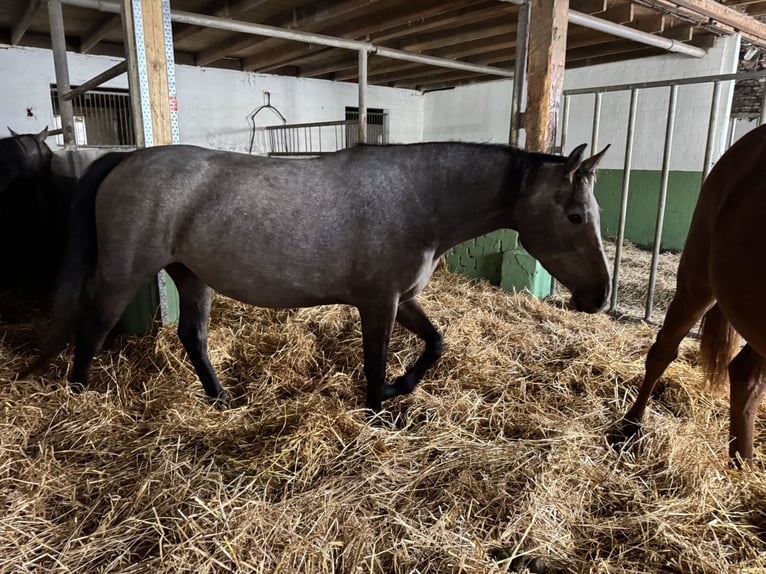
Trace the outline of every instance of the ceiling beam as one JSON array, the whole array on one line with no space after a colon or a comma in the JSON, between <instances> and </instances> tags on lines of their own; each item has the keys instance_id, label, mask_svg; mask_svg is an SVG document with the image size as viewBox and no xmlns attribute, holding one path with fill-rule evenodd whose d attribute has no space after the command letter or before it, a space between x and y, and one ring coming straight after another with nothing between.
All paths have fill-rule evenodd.
<instances>
[{"instance_id":1,"label":"ceiling beam","mask_svg":"<svg viewBox=\"0 0 766 574\"><path fill-rule=\"evenodd\" d=\"M18 45L28 28L36 11L40 4L39 0L29 0L26 5L24 12L19 20L12 26L11 33L11 45L15 46Z\"/></svg>"},{"instance_id":2,"label":"ceiling beam","mask_svg":"<svg viewBox=\"0 0 766 574\"><path fill-rule=\"evenodd\" d=\"M459 21L459 17L467 17L464 0L458 1L421 0L413 11L410 7L382 10L373 14L364 14L355 19L335 25L323 30L323 33L343 38L359 38L368 37L371 42L380 43L393 38L411 34L425 28L432 29L432 18L450 14L454 8L463 8L457 16L451 15L438 20L447 23ZM265 71L289 64L291 60L304 57L316 48L308 48L290 43L284 43L279 46L270 46L267 51L260 51L244 58L243 67L246 71L254 70Z\"/></svg>"},{"instance_id":3,"label":"ceiling beam","mask_svg":"<svg viewBox=\"0 0 766 574\"><path fill-rule=\"evenodd\" d=\"M265 23L269 26L281 27L310 32L316 32L337 21L349 20L361 12L368 10L377 3L392 0L341 0L341 2L313 4L276 16ZM198 57L198 65L203 66L210 64L224 57L232 55L259 42L259 41L249 34L246 38L240 37L226 40L199 52Z\"/></svg>"},{"instance_id":4,"label":"ceiling beam","mask_svg":"<svg viewBox=\"0 0 766 574\"><path fill-rule=\"evenodd\" d=\"M110 15L103 19L89 30L80 40L80 52L84 54L90 53L93 48L97 45L109 34L121 28L122 23L120 15Z\"/></svg>"},{"instance_id":5,"label":"ceiling beam","mask_svg":"<svg viewBox=\"0 0 766 574\"><path fill-rule=\"evenodd\" d=\"M247 12L266 4L270 1L268 0L242 0L231 2L226 2L221 6L221 0L210 0L200 11L207 14L211 14L215 16L222 16L229 17ZM174 43L180 42L198 33L205 28L188 24L175 27L173 34Z\"/></svg>"}]
</instances>

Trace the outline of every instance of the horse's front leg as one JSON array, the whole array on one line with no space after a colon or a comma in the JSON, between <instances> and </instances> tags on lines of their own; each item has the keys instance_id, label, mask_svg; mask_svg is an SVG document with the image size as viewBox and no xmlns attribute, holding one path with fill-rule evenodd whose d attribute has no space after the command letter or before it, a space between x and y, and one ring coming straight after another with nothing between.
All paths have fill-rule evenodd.
<instances>
[{"instance_id":1,"label":"horse's front leg","mask_svg":"<svg viewBox=\"0 0 766 574\"><path fill-rule=\"evenodd\" d=\"M364 371L367 381L367 391L366 408L373 414L380 412L383 401L397 394L393 386L386 384L386 368L388 347L396 315L397 300L379 300L359 307L362 329L364 357Z\"/></svg>"},{"instance_id":2,"label":"horse's front leg","mask_svg":"<svg viewBox=\"0 0 766 574\"><path fill-rule=\"evenodd\" d=\"M401 325L422 339L425 343L425 350L412 367L402 376L394 382L395 394L407 394L413 391L429 368L441 357L443 350L443 337L430 321L421 307L414 298L399 304L396 320Z\"/></svg>"}]
</instances>

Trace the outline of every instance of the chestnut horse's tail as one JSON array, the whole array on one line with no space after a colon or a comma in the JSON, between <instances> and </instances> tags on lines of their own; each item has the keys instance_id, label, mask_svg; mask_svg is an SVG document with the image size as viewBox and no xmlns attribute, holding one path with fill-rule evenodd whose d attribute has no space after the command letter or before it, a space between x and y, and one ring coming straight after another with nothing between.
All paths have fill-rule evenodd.
<instances>
[{"instance_id":1,"label":"chestnut horse's tail","mask_svg":"<svg viewBox=\"0 0 766 574\"><path fill-rule=\"evenodd\" d=\"M704 316L702 320L700 349L701 363L711 385L715 388L719 388L728 382L728 365L738 352L740 344L740 337L728 320L723 314L718 304L715 304Z\"/></svg>"},{"instance_id":2,"label":"chestnut horse's tail","mask_svg":"<svg viewBox=\"0 0 766 574\"><path fill-rule=\"evenodd\" d=\"M94 161L77 183L77 187L72 201L65 252L57 282L52 307L52 324L44 342L41 355L19 376L23 377L43 370L52 358L62 351L71 340L76 321L80 319L87 295L88 283L95 270L97 261L97 247L95 205L96 193L102 181L123 158L127 152L113 152L103 155Z\"/></svg>"}]
</instances>

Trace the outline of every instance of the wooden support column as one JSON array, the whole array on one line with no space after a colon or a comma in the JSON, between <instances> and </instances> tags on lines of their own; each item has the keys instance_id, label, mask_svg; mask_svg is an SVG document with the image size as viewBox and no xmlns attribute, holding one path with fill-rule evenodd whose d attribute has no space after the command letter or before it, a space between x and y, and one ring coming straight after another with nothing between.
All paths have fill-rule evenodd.
<instances>
[{"instance_id":1,"label":"wooden support column","mask_svg":"<svg viewBox=\"0 0 766 574\"><path fill-rule=\"evenodd\" d=\"M526 148L531 151L551 152L554 146L556 130L563 87L566 49L568 0L531 0L531 17L529 37L527 87L527 106L525 114Z\"/></svg>"},{"instance_id":2,"label":"wooden support column","mask_svg":"<svg viewBox=\"0 0 766 574\"><path fill-rule=\"evenodd\" d=\"M179 143L176 97L175 92L175 69L169 0L122 0L123 21L126 49L126 57L137 146L142 147ZM163 325L177 321L179 312L178 293L169 277L161 270L156 281L143 290L131 304L123 317L121 328L129 332L146 332L150 327L159 307Z\"/></svg>"}]
</instances>

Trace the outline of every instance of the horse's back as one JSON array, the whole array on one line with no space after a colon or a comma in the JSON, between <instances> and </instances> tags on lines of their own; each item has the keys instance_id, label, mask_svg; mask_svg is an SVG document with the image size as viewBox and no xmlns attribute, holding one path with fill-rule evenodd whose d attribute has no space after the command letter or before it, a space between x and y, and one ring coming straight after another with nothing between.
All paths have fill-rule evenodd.
<instances>
[{"instance_id":1,"label":"horse's back","mask_svg":"<svg viewBox=\"0 0 766 574\"><path fill-rule=\"evenodd\" d=\"M266 306L296 306L350 301L355 284L375 282L374 273L397 264L414 270L423 264L423 253L405 252L407 219L412 217L391 182L377 182L381 189L375 194L374 180L352 153L307 160L281 160L187 146L169 146L142 150L129 154L102 182L96 201L100 254L127 253L127 258L99 256L109 268L104 272L116 278L134 275L137 267L148 270L174 262L183 263L215 289L243 301Z\"/></svg>"}]
</instances>

